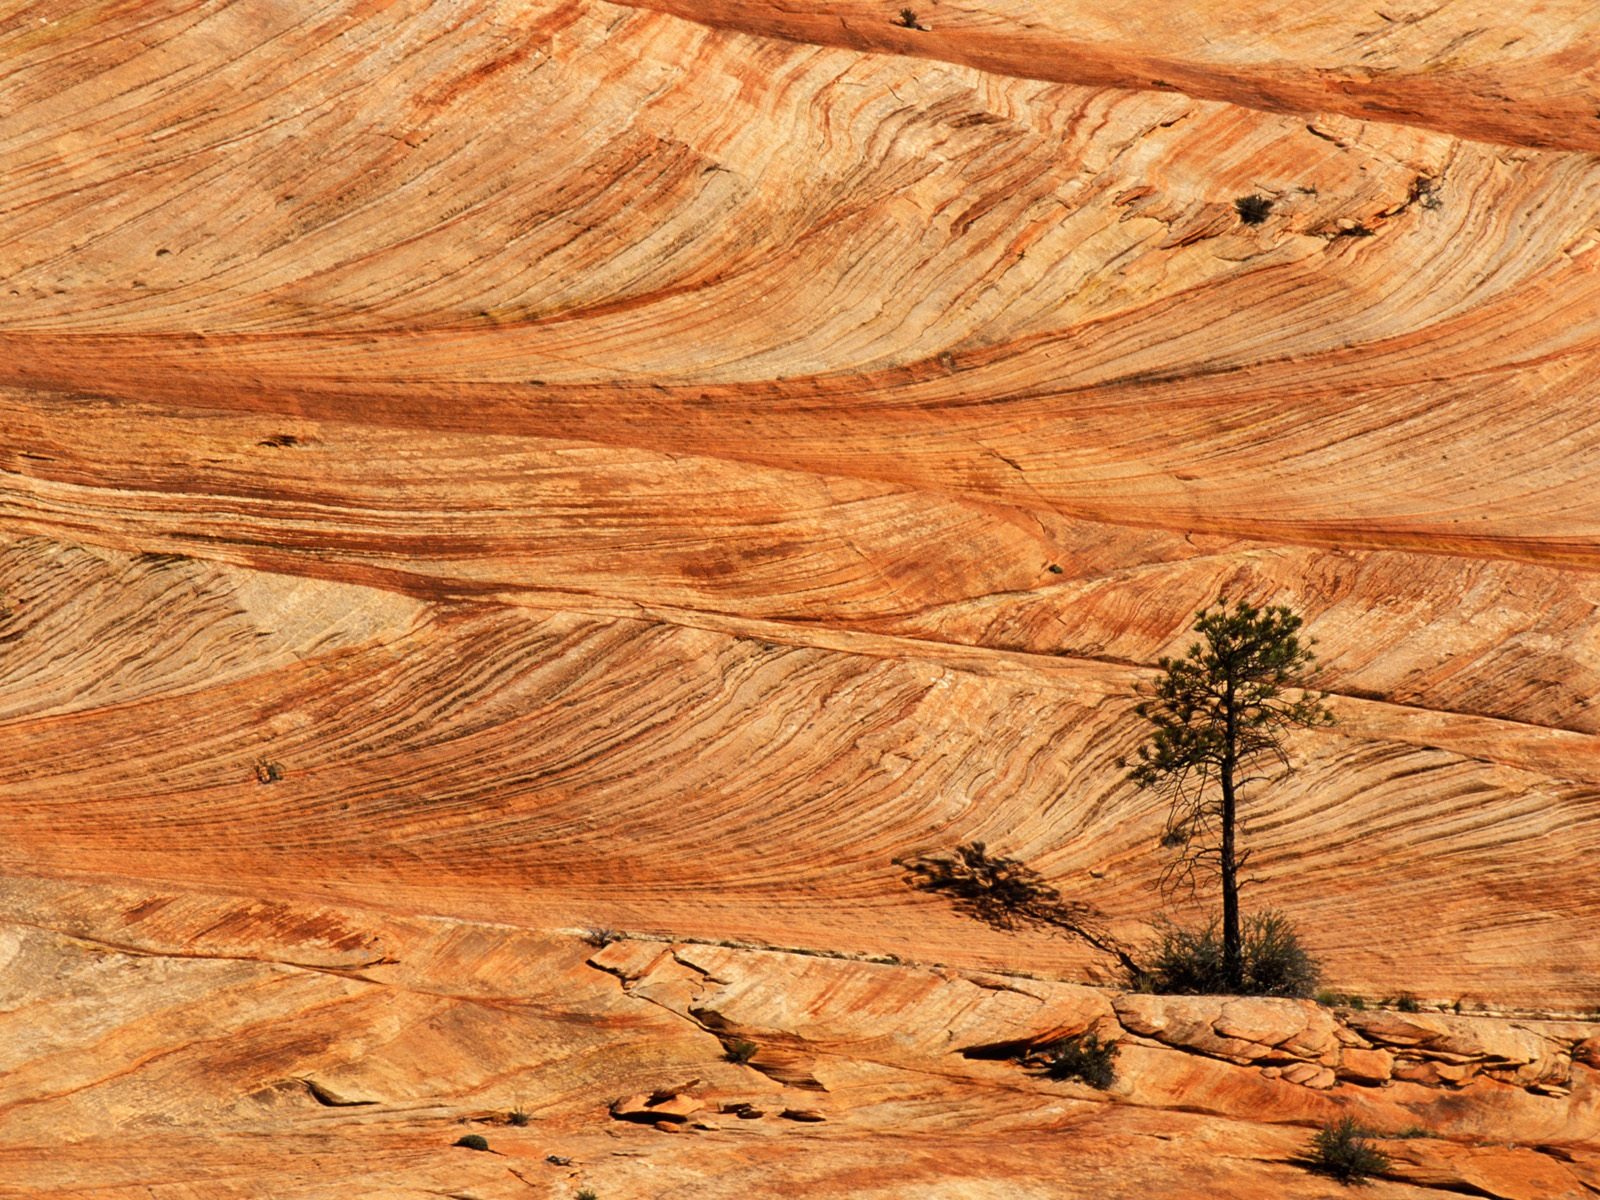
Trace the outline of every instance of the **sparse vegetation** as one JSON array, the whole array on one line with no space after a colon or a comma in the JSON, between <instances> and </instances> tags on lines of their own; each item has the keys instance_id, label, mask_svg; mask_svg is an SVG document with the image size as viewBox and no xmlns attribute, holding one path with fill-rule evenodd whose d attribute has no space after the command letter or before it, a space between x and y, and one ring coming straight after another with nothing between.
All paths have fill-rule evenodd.
<instances>
[{"instance_id":1,"label":"sparse vegetation","mask_svg":"<svg viewBox=\"0 0 1600 1200\"><path fill-rule=\"evenodd\" d=\"M478 1134L468 1134L458 1139L453 1145L477 1151L489 1151L489 1145L485 1137Z\"/></svg>"},{"instance_id":2,"label":"sparse vegetation","mask_svg":"<svg viewBox=\"0 0 1600 1200\"><path fill-rule=\"evenodd\" d=\"M748 1064L757 1052L759 1048L755 1042L745 1039L736 1039L724 1043L724 1058L729 1062L737 1064Z\"/></svg>"},{"instance_id":3,"label":"sparse vegetation","mask_svg":"<svg viewBox=\"0 0 1600 1200\"><path fill-rule=\"evenodd\" d=\"M1166 929L1149 956L1149 965L1129 982L1141 990L1171 994L1221 994L1240 993L1265 996L1308 997L1316 989L1319 964L1301 944L1287 916L1271 910L1248 917L1243 921L1241 974L1236 981L1226 969L1223 940L1215 920L1202 930Z\"/></svg>"},{"instance_id":4,"label":"sparse vegetation","mask_svg":"<svg viewBox=\"0 0 1600 1200\"><path fill-rule=\"evenodd\" d=\"M531 1122L531 1115L519 1107L509 1112L506 1119L508 1124L515 1127L525 1127Z\"/></svg>"},{"instance_id":5,"label":"sparse vegetation","mask_svg":"<svg viewBox=\"0 0 1600 1200\"><path fill-rule=\"evenodd\" d=\"M1253 194L1236 198L1234 205L1240 220L1247 225L1257 225L1263 223L1269 214L1273 205L1272 198L1257 194Z\"/></svg>"},{"instance_id":6,"label":"sparse vegetation","mask_svg":"<svg viewBox=\"0 0 1600 1200\"><path fill-rule=\"evenodd\" d=\"M1260 608L1241 602L1231 608L1221 604L1198 612L1192 629L1201 636L1182 659L1160 659L1161 676L1136 710L1152 729L1128 777L1142 788L1156 790L1170 805L1162 845L1177 852L1162 874L1162 886L1195 885L1199 876L1215 873L1221 883L1221 990L1240 994L1247 989L1239 897L1240 875L1251 855L1239 846L1241 788L1264 780L1263 765L1273 760L1289 768L1284 742L1290 728L1328 726L1334 721L1319 693L1300 691L1300 680L1314 665L1315 655L1297 635L1303 620L1282 605ZM1279 918L1257 930L1261 936L1289 935L1283 947L1299 951L1288 923ZM1272 994L1299 994L1301 973L1293 973L1293 992L1275 990Z\"/></svg>"},{"instance_id":7,"label":"sparse vegetation","mask_svg":"<svg viewBox=\"0 0 1600 1200\"><path fill-rule=\"evenodd\" d=\"M575 1194L574 1200L599 1200L598 1194L591 1188L585 1187L578 1190Z\"/></svg>"},{"instance_id":8,"label":"sparse vegetation","mask_svg":"<svg viewBox=\"0 0 1600 1200\"><path fill-rule=\"evenodd\" d=\"M1409 992L1405 992L1396 997L1392 1002L1393 1006L1399 1011L1405 1013L1416 1013L1421 1011L1421 1006L1416 997Z\"/></svg>"},{"instance_id":9,"label":"sparse vegetation","mask_svg":"<svg viewBox=\"0 0 1600 1200\"><path fill-rule=\"evenodd\" d=\"M1414 179L1408 195L1407 204L1418 204L1425 209L1436 210L1442 207L1442 200L1439 194L1439 181L1428 176L1418 175Z\"/></svg>"},{"instance_id":10,"label":"sparse vegetation","mask_svg":"<svg viewBox=\"0 0 1600 1200\"><path fill-rule=\"evenodd\" d=\"M1409 1140L1429 1138L1435 1138L1439 1136L1436 1132L1420 1125L1411 1125L1394 1132L1382 1135L1386 1138L1396 1140Z\"/></svg>"},{"instance_id":11,"label":"sparse vegetation","mask_svg":"<svg viewBox=\"0 0 1600 1200\"><path fill-rule=\"evenodd\" d=\"M597 949L602 949L614 942L619 941L622 935L616 930L606 927L592 927L585 930L581 939L588 945Z\"/></svg>"},{"instance_id":12,"label":"sparse vegetation","mask_svg":"<svg viewBox=\"0 0 1600 1200\"><path fill-rule=\"evenodd\" d=\"M904 7L900 10L897 18L892 23L904 28L916 30L922 29L914 10L908 7Z\"/></svg>"},{"instance_id":13,"label":"sparse vegetation","mask_svg":"<svg viewBox=\"0 0 1600 1200\"><path fill-rule=\"evenodd\" d=\"M1317 1003L1325 1007L1340 1007L1349 1008L1359 1011L1364 1011L1367 1006L1364 997L1355 994L1325 991L1317 991L1314 997Z\"/></svg>"},{"instance_id":14,"label":"sparse vegetation","mask_svg":"<svg viewBox=\"0 0 1600 1200\"><path fill-rule=\"evenodd\" d=\"M1101 1090L1109 1088L1115 1081L1114 1061L1117 1053L1116 1041L1102 1042L1095 1033L1085 1033L1059 1040L1043 1048L1043 1071L1050 1079L1063 1080L1075 1079Z\"/></svg>"},{"instance_id":15,"label":"sparse vegetation","mask_svg":"<svg viewBox=\"0 0 1600 1200\"><path fill-rule=\"evenodd\" d=\"M1345 1183L1360 1183L1388 1169L1391 1159L1369 1142L1370 1132L1358 1124L1353 1117L1346 1116L1326 1125L1314 1135L1310 1151L1313 1168Z\"/></svg>"}]
</instances>

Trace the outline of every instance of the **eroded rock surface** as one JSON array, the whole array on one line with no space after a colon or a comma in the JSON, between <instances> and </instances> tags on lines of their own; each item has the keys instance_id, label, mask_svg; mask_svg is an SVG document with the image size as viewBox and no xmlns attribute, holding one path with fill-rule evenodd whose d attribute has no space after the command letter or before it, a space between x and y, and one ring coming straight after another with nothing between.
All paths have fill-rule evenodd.
<instances>
[{"instance_id":1,"label":"eroded rock surface","mask_svg":"<svg viewBox=\"0 0 1600 1200\"><path fill-rule=\"evenodd\" d=\"M924 6L567 0L234 5L27 5L1 33L0 463L0 1194L116 1200L360 1195L861 1196L1326 1196L1298 1159L1315 1124L1347 1111L1402 1139L1374 1200L1454 1191L1514 1199L1594 1195L1600 979L1600 620L1600 81L1593 5L1212 5L1120 0L1094 7L946 0ZM1193 610L1219 595L1294 606L1315 636L1338 725L1294 740L1295 771L1252 797L1250 904L1289 909L1337 990L1423 1011L1124 995L1102 957L1062 937L992 931L905 887L893 860L978 838L1029 863L1132 944L1160 917L1160 806L1126 784L1135 689L1188 643ZM1120 1082L1107 1093L1030 1076L1007 1053L1086 1030L1121 1039ZM452 1146L483 1129L493 1154ZM627 931L598 949L579 929Z\"/></svg>"}]
</instances>

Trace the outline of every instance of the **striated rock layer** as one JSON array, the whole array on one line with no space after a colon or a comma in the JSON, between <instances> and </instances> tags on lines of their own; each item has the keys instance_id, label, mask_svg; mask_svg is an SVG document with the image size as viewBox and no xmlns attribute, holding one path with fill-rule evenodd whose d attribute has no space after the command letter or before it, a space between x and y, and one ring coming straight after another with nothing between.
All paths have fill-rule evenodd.
<instances>
[{"instance_id":1,"label":"striated rock layer","mask_svg":"<svg viewBox=\"0 0 1600 1200\"><path fill-rule=\"evenodd\" d=\"M1219 6L938 1L905 14L862 4L343 2L315 8L201 3L19 7L0 34L0 1018L0 1196L219 1197L626 1195L1326 1196L1301 1161L1311 1127L1346 1112L1399 1139L1376 1199L1453 1192L1532 1200L1597 1193L1600 852L1600 25L1589 5ZM1411 994L1423 1012L1121 995L1106 958L1061 937L993 931L906 887L893 859L977 839L1031 864L1129 944L1212 899L1159 893L1161 806L1125 782L1136 692L1216 596L1289 604L1308 618L1338 726L1294 739L1294 770L1251 796L1247 905L1289 910L1336 990L1374 1002ZM1112 1090L1042 1080L1003 1057L1090 1028L1122 1042ZM494 1154L450 1145L480 1130Z\"/></svg>"}]
</instances>

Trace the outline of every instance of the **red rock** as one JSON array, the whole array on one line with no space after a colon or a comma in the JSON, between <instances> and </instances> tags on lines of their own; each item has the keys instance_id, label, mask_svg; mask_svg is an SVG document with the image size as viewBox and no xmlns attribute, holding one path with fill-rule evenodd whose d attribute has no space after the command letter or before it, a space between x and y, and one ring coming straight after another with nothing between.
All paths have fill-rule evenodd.
<instances>
[{"instance_id":1,"label":"red rock","mask_svg":"<svg viewBox=\"0 0 1600 1200\"><path fill-rule=\"evenodd\" d=\"M964 0L907 22L866 1L593 3L63 4L19 5L5 32L0 279L0 1177L21 1195L133 1198L181 1187L210 1199L504 1192L508 1156L440 1154L462 1119L525 1105L603 1194L857 1195L892 1184L906 1192L1322 1199L1328 1185L1294 1165L1308 1127L1346 1112L1387 1130L1422 1121L1455 1140L1405 1149L1418 1184L1543 1199L1597 1189L1594 1025L1515 1016L1600 1008L1596 937L1600 393L1600 141L1593 0L1404 11L1121 0L1095 6ZM1504 1016L1357 1013L1353 1029L1304 1004L1115 996L1116 964L1071 938L990 928L905 885L893 859L979 837L1030 861L1132 946L1155 928L1164 803L1127 785L1134 697L1216 596L1288 604L1307 618L1340 724L1293 740L1294 773L1247 792L1251 909L1287 908L1341 990L1481 998ZM1116 1088L1054 1087L982 1051L1092 1029L1120 1041ZM740 1126L666 1145L597 1111L598 1096L653 1124L760 1089L760 1111L827 1111L816 1129ZM761 1037L760 1074L721 1060L726 1029ZM1192 924L1215 907L1205 889L1169 912ZM1235 202L1269 197L1269 219L1246 227ZM588 947L578 931L611 927L626 939Z\"/></svg>"},{"instance_id":2,"label":"red rock","mask_svg":"<svg viewBox=\"0 0 1600 1200\"><path fill-rule=\"evenodd\" d=\"M1394 1066L1394 1056L1387 1051L1346 1048L1342 1052L1336 1071L1340 1079L1362 1084L1376 1084L1385 1082L1392 1077Z\"/></svg>"}]
</instances>

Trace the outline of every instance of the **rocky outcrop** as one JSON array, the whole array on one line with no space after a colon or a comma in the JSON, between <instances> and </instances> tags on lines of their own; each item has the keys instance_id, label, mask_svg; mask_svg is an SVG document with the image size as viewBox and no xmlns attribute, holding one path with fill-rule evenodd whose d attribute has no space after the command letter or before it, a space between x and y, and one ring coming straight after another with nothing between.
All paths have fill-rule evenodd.
<instances>
[{"instance_id":1,"label":"rocky outcrop","mask_svg":"<svg viewBox=\"0 0 1600 1200\"><path fill-rule=\"evenodd\" d=\"M624 938L596 951L574 936L286 902L270 915L225 895L192 893L164 907L140 889L10 882L0 900L6 1083L0 1094L9 1147L39 1147L13 1174L38 1191L130 1195L155 1185L179 1153L222 1197L331 1192L326 1164L361 1160L360 1177L404 1189L518 1186L594 1185L602 1194L639 1195L699 1172L729 1198L758 1176L798 1189L849 1189L812 1173L820 1158L849 1172L881 1169L885 1144L906 1148L912 1178L948 1181L952 1160L973 1180L1006 1178L1042 1194L1081 1187L1169 1177L1167 1195L1199 1196L1197 1179L1315 1200L1327 1185L1300 1165L1312 1128L1349 1113L1375 1130L1395 1162L1373 1196L1412 1197L1439 1186L1505 1198L1580 1196L1595 1177L1600 1075L1572 1054L1596 1033L1593 1024L1324 1009L1309 1002L1131 995L1057 981L770 951ZM1115 1082L1105 1091L1028 1070L1026 1048L1089 1029L1118 1046ZM1420 1062L1481 1066L1461 1081L1376 1077L1411 1053ZM124 1155L100 1156L101 1135L66 1151L54 1135L110 1120ZM762 1066L770 1048L807 1056L803 1080ZM727 1030L751 1036L762 1049L748 1065L727 1060ZM480 1164L450 1151L474 1132L493 1150ZM62 930L28 924L29 915L54 906L67 915ZM277 928L252 956L229 940ZM384 953L357 962L343 944L353 936ZM183 1130L204 1119L204 1149Z\"/></svg>"},{"instance_id":2,"label":"rocky outcrop","mask_svg":"<svg viewBox=\"0 0 1600 1200\"><path fill-rule=\"evenodd\" d=\"M0 308L0 1186L30 1197L512 1195L593 1185L603 1195L1175 1195L1323 1198L1298 1158L1315 1123L1348 1110L1390 1133L1420 1122L1444 1137L1399 1141L1375 1200L1433 1194L1562 1197L1600 1190L1594 1130L1600 840L1600 581L1600 271L1596 32L1587 0L1506 13L1479 5L1181 4L894 3L339 0L319 6L30 4L4 31ZM1161 807L1126 783L1135 691L1187 643L1194 609L1218 596L1288 604L1307 617L1339 724L1290 746L1296 770L1249 795L1250 905L1289 909L1336 989L1373 1001L1414 994L1422 1012L1121 995L1105 956L1042 931L996 932L905 886L893 860L977 840L1025 861L1128 945L1208 904L1159 895ZM1038 1079L1007 1056L1085 1031L1120 1039L1122 1083L1108 1093ZM634 933L597 952L571 934L588 926ZM492 1154L448 1149L493 1122Z\"/></svg>"}]
</instances>

